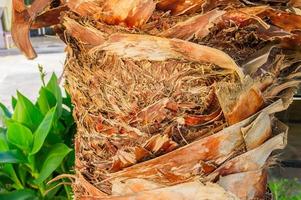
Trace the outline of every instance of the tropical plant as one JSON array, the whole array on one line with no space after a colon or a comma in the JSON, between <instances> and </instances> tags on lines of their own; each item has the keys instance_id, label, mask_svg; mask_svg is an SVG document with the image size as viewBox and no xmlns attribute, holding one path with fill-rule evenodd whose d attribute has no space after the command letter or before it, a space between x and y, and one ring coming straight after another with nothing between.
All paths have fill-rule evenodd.
<instances>
[{"instance_id":1,"label":"tropical plant","mask_svg":"<svg viewBox=\"0 0 301 200\"><path fill-rule=\"evenodd\" d=\"M64 98L55 73L52 75L48 83L44 85L44 73L41 73L43 85L40 89L38 100L34 103L17 91L17 98L12 97L12 106L13 110L12 114L3 104L0 104L0 112L1 120L3 125L0 129L0 199L10 200L23 199L71 199L72 195L70 183L62 184L61 180L46 184L58 174L71 173L74 161L74 154L72 140L75 129L75 125L72 115L72 105L68 93Z\"/></svg>"},{"instance_id":2,"label":"tropical plant","mask_svg":"<svg viewBox=\"0 0 301 200\"><path fill-rule=\"evenodd\" d=\"M272 193L275 200L301 200L301 184L299 180L297 179L281 179L277 180L273 180L269 182L269 187Z\"/></svg>"}]
</instances>

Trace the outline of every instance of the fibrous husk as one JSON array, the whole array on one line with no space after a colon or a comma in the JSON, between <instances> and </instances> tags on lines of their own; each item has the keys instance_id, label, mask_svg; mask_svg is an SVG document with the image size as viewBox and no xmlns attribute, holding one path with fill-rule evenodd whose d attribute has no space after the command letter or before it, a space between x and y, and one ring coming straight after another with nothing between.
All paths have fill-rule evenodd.
<instances>
[{"instance_id":1,"label":"fibrous husk","mask_svg":"<svg viewBox=\"0 0 301 200\"><path fill-rule=\"evenodd\" d=\"M292 11L292 6L298 7L298 2L294 1L240 1L236 0L210 1L197 0L187 1L161 0L115 0L111 1L95 0L49 1L50 5L26 8L16 0L14 4L14 16L24 27L24 33L31 27L57 24L55 28L58 34L67 43L67 58L65 66L66 88L70 94L75 107L74 114L78 129L75 141L76 158L75 162L76 178L73 187L77 199L217 199L264 199L267 179L266 173L273 151L285 148L287 128L274 117L274 113L287 109L300 82L301 58L299 50L301 35L301 16ZM28 40L20 37L20 33L15 29L14 38L18 46L30 59L35 56ZM30 18L22 17L21 13L33 13Z\"/></svg>"}]
</instances>

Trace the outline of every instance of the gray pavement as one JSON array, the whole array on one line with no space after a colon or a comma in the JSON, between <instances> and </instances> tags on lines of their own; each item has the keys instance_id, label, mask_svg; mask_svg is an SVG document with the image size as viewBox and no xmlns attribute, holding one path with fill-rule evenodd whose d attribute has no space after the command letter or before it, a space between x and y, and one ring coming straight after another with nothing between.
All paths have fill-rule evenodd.
<instances>
[{"instance_id":1,"label":"gray pavement","mask_svg":"<svg viewBox=\"0 0 301 200\"><path fill-rule=\"evenodd\" d=\"M63 64L65 59L65 55L64 51L65 45L60 41L54 37L41 37L39 38L32 38L32 42L34 47L38 54L38 58L34 60L29 60L24 56L20 53L18 49L14 48L7 50L0 50L0 101L6 105L10 105L11 97L13 95L15 95L17 90L23 93L31 99L35 99L38 93L38 90L41 84L38 68L38 64L42 64L47 74L48 79L52 72L54 72L59 76L62 72L63 68Z\"/></svg>"},{"instance_id":2,"label":"gray pavement","mask_svg":"<svg viewBox=\"0 0 301 200\"><path fill-rule=\"evenodd\" d=\"M63 52L65 47L65 44L55 36L45 36L41 37L33 37L30 39L33 46L37 53L38 54L45 54L52 53ZM21 54L19 50L15 47L8 49L0 49L0 56L19 55Z\"/></svg>"}]
</instances>

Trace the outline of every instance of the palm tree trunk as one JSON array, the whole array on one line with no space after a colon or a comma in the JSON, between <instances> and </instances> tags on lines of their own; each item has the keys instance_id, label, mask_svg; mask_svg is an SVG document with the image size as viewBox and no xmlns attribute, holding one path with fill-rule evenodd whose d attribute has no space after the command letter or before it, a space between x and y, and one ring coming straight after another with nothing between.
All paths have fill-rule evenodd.
<instances>
[{"instance_id":1,"label":"palm tree trunk","mask_svg":"<svg viewBox=\"0 0 301 200\"><path fill-rule=\"evenodd\" d=\"M14 0L15 27L26 23L34 27L54 25L59 36L67 45L67 57L65 66L66 88L71 95L75 107L74 112L78 130L75 140L76 161L75 166L77 178L73 186L76 199L179 199L183 200L202 199L263 199L267 197L267 168L275 162L274 150L286 147L287 127L275 118L274 114L287 109L300 82L300 42L301 16L285 8L299 7L295 2L282 3L270 1L268 5L255 5L248 2L235 0L211 1L194 0L190 1L160 0L119 0L105 1L101 0L71 1L39 6L38 0L35 8L21 9L23 13L29 13L29 22L21 17L18 0ZM14 39L17 45L30 58L35 57L28 38L20 37L20 31L29 31L15 29Z\"/></svg>"}]
</instances>

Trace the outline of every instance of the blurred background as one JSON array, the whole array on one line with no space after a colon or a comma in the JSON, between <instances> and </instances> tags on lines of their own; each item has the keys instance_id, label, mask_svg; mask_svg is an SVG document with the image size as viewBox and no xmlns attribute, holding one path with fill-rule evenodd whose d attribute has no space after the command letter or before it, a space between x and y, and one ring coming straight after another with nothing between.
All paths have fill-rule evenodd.
<instances>
[{"instance_id":1,"label":"blurred background","mask_svg":"<svg viewBox=\"0 0 301 200\"><path fill-rule=\"evenodd\" d=\"M34 60L27 60L14 45L11 34L11 16L12 4L11 0L0 0L0 96L1 102L10 106L11 96L16 94L16 90L20 91L31 99L34 99L37 94L41 84L39 75L38 64L41 64L48 75L46 79L51 75L51 72L55 72L59 77L62 72L65 55L64 50L65 44L55 36L51 28L34 29L30 31L31 40L33 45L39 56ZM26 4L30 4L32 0L25 0Z\"/></svg>"}]
</instances>

